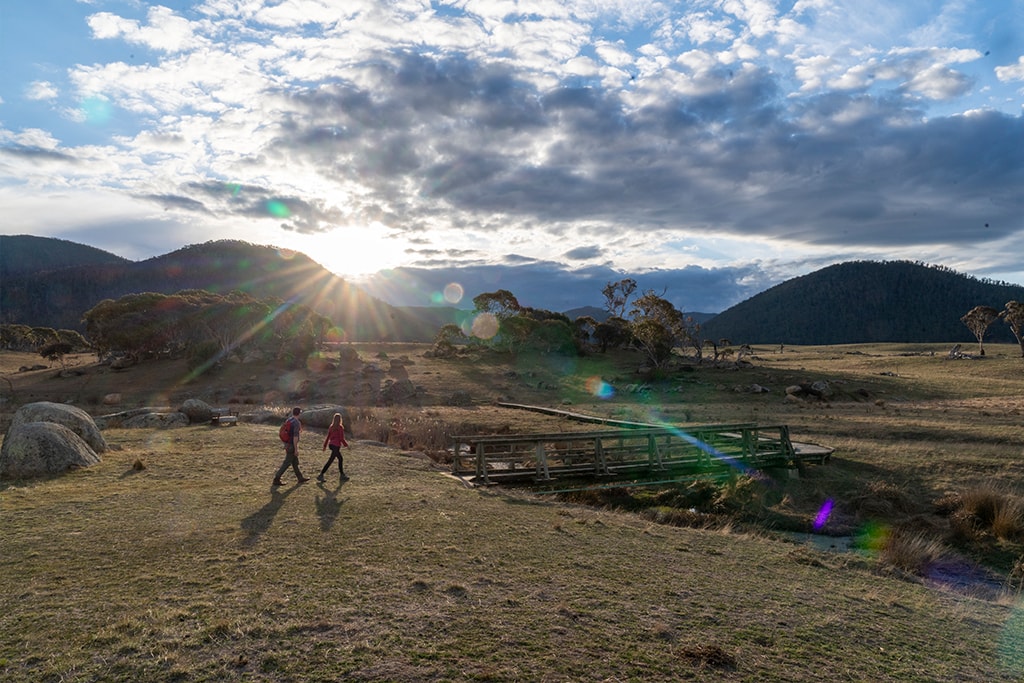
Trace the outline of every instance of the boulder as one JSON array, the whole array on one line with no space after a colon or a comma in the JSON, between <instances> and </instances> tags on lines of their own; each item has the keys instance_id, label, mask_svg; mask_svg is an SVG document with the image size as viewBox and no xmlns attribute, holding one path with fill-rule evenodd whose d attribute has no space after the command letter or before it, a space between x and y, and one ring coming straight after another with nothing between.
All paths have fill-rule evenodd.
<instances>
[{"instance_id":1,"label":"boulder","mask_svg":"<svg viewBox=\"0 0 1024 683\"><path fill-rule=\"evenodd\" d=\"M189 420L188 416L180 412L163 413L153 412L138 415L124 420L122 426L125 428L168 428L183 427L189 425Z\"/></svg>"},{"instance_id":2,"label":"boulder","mask_svg":"<svg viewBox=\"0 0 1024 683\"><path fill-rule=\"evenodd\" d=\"M330 406L318 406L303 410L299 417L304 427L310 428L327 429L332 424L334 413L340 413L342 416L342 423L346 430L349 431L350 419L348 411L345 407L338 405ZM283 422L286 417L282 417L280 421Z\"/></svg>"},{"instance_id":3,"label":"boulder","mask_svg":"<svg viewBox=\"0 0 1024 683\"><path fill-rule=\"evenodd\" d=\"M411 400L417 395L417 388L410 379L401 379L385 386L382 392L382 398L386 404L391 404Z\"/></svg>"},{"instance_id":4,"label":"boulder","mask_svg":"<svg viewBox=\"0 0 1024 683\"><path fill-rule=\"evenodd\" d=\"M447 396L445 400L445 405L450 406L468 406L472 404L472 398L468 391L464 390L457 390Z\"/></svg>"},{"instance_id":5,"label":"boulder","mask_svg":"<svg viewBox=\"0 0 1024 683\"><path fill-rule=\"evenodd\" d=\"M94 419L96 424L101 430L121 428L125 427L125 422L131 418L154 412L159 412L159 408L149 407L141 407L102 416L98 416Z\"/></svg>"},{"instance_id":6,"label":"boulder","mask_svg":"<svg viewBox=\"0 0 1024 683\"><path fill-rule=\"evenodd\" d=\"M36 422L48 422L63 425L81 438L96 453L103 453L108 449L107 444L99 429L91 416L81 409L71 405L48 402L37 402L23 405L15 414L12 420L12 429L15 425Z\"/></svg>"},{"instance_id":7,"label":"boulder","mask_svg":"<svg viewBox=\"0 0 1024 683\"><path fill-rule=\"evenodd\" d=\"M199 399L191 398L184 401L178 411L187 416L190 423L200 423L209 422L212 417L212 409L210 405Z\"/></svg>"},{"instance_id":8,"label":"boulder","mask_svg":"<svg viewBox=\"0 0 1024 683\"><path fill-rule=\"evenodd\" d=\"M119 405L122 400L122 393L109 393L104 396L102 401L103 405Z\"/></svg>"},{"instance_id":9,"label":"boulder","mask_svg":"<svg viewBox=\"0 0 1024 683\"><path fill-rule=\"evenodd\" d=\"M11 425L0 448L0 479L21 479L47 476L100 463L100 457L80 436L64 425L53 422L24 422Z\"/></svg>"},{"instance_id":10,"label":"boulder","mask_svg":"<svg viewBox=\"0 0 1024 683\"><path fill-rule=\"evenodd\" d=\"M120 357L115 359L110 362L109 367L114 370L122 370L130 367L135 364L130 358L124 357Z\"/></svg>"}]
</instances>

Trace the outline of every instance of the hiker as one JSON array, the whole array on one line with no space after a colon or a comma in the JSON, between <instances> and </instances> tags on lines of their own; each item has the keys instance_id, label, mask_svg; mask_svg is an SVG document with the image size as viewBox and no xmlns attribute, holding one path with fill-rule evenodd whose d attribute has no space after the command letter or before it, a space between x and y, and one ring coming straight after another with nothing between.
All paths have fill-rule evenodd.
<instances>
[{"instance_id":1,"label":"hiker","mask_svg":"<svg viewBox=\"0 0 1024 683\"><path fill-rule=\"evenodd\" d=\"M342 424L342 417L340 413L335 413L324 442L322 450L326 450L329 444L331 452L331 455L316 479L321 482L325 481L325 475L336 457L337 458L341 482L350 479L344 472L342 456L340 452L340 447L350 448L345 438L344 428Z\"/></svg>"},{"instance_id":2,"label":"hiker","mask_svg":"<svg viewBox=\"0 0 1024 683\"><path fill-rule=\"evenodd\" d=\"M302 427L301 423L298 417L301 412L301 408L295 407L292 411L292 415L285 422L290 425L288 430L290 439L284 442L285 450L285 457L273 481L273 486L282 486L281 475L291 466L300 484L309 480L303 476L299 468L297 451L297 447Z\"/></svg>"}]
</instances>

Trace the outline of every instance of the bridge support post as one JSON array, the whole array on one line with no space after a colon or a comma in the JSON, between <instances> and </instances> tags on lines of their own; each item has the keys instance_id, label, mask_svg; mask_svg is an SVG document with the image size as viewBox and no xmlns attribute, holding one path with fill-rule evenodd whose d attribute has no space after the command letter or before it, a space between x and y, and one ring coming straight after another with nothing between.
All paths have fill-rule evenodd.
<instances>
[{"instance_id":1,"label":"bridge support post","mask_svg":"<svg viewBox=\"0 0 1024 683\"><path fill-rule=\"evenodd\" d=\"M543 442L538 441L536 445L536 463L537 472L536 479L539 481L550 481L551 477L550 476L546 454Z\"/></svg>"}]
</instances>

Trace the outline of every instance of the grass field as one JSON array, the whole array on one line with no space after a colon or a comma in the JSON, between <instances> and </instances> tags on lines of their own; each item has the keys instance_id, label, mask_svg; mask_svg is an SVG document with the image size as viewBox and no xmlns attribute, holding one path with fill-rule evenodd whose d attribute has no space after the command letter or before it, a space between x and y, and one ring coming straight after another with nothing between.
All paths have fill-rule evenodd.
<instances>
[{"instance_id":1,"label":"grass field","mask_svg":"<svg viewBox=\"0 0 1024 683\"><path fill-rule=\"evenodd\" d=\"M795 438L837 448L832 462L784 483L752 513L702 529L654 523L656 507L637 513L552 500L520 490L473 489L453 479L432 459L358 440L343 454L351 480L340 486L333 471L325 484L268 486L281 457L274 424L104 432L113 448L98 466L53 479L0 484L0 679L15 681L387 680L597 681L702 680L793 681L1009 681L1024 678L1024 623L1015 576L1024 522L982 514L1018 500L1024 456L1024 361L1015 347L989 346L986 360L947 361L943 345L755 349L753 367L737 370L704 368L659 380L637 378L621 358L430 361L410 346L404 372L425 391L419 405L359 409L429 452L437 425L557 429L550 419L495 409L495 398L675 424L747 421L789 424ZM5 414L23 402L121 390L133 405L211 391L205 384L157 379L142 370L111 378L95 370L85 391L44 371L4 374ZM856 552L828 552L774 533L779 527L808 528L825 499L836 503L824 530L885 538ZM827 401L786 401L786 385L827 379L837 394ZM311 477L325 460L314 429L302 449L303 470ZM461 386L473 393L474 405L458 409L427 400ZM619 390L599 399L590 388L598 376ZM221 387L237 381L227 373L215 381ZM745 389L756 383L772 391L756 394ZM3 363L25 360L1 353Z\"/></svg>"}]
</instances>

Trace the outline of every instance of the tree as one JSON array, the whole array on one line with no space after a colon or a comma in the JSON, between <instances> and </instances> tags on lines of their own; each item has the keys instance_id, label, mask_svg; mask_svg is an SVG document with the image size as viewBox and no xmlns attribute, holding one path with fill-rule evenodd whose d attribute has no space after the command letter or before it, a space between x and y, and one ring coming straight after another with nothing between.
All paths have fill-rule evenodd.
<instances>
[{"instance_id":1,"label":"tree","mask_svg":"<svg viewBox=\"0 0 1024 683\"><path fill-rule=\"evenodd\" d=\"M579 316L574 320L572 324L574 340L578 348L582 350L588 346L596 331L598 323L592 316Z\"/></svg>"},{"instance_id":2,"label":"tree","mask_svg":"<svg viewBox=\"0 0 1024 683\"><path fill-rule=\"evenodd\" d=\"M536 327L531 336L530 341L533 345L546 353L554 352L568 354L577 350L574 342L573 329L571 325L561 320L550 318L538 322Z\"/></svg>"},{"instance_id":3,"label":"tree","mask_svg":"<svg viewBox=\"0 0 1024 683\"><path fill-rule=\"evenodd\" d=\"M999 315L1010 327L1011 331L1017 340L1021 350L1022 357L1024 357L1024 303L1012 300L1006 303L1003 311Z\"/></svg>"},{"instance_id":4,"label":"tree","mask_svg":"<svg viewBox=\"0 0 1024 683\"><path fill-rule=\"evenodd\" d=\"M999 318L1000 312L992 307L979 305L970 310L960 319L971 331L975 336L979 344L979 355L984 356L983 339L990 325Z\"/></svg>"},{"instance_id":5,"label":"tree","mask_svg":"<svg viewBox=\"0 0 1024 683\"><path fill-rule=\"evenodd\" d=\"M482 293L472 299L476 310L481 313L491 313L500 321L518 314L522 307L514 295L508 290L501 289L494 292Z\"/></svg>"},{"instance_id":6,"label":"tree","mask_svg":"<svg viewBox=\"0 0 1024 683\"><path fill-rule=\"evenodd\" d=\"M163 354L176 355L185 351L195 335L196 325L188 318L203 304L188 296L171 295L149 292L126 295L115 301L109 299L102 301L83 315L87 335L100 357L110 352L121 352L136 360Z\"/></svg>"},{"instance_id":7,"label":"tree","mask_svg":"<svg viewBox=\"0 0 1024 683\"><path fill-rule=\"evenodd\" d=\"M460 326L454 323L448 323L441 328L435 337L433 343L432 352L435 357L444 358L450 357L456 353L456 343L465 343L467 339L466 335Z\"/></svg>"},{"instance_id":8,"label":"tree","mask_svg":"<svg viewBox=\"0 0 1024 683\"><path fill-rule=\"evenodd\" d=\"M649 290L635 300L631 312L630 329L635 341L652 365L657 368L662 367L671 358L673 349L688 339L684 315L669 301Z\"/></svg>"},{"instance_id":9,"label":"tree","mask_svg":"<svg viewBox=\"0 0 1024 683\"><path fill-rule=\"evenodd\" d=\"M33 334L32 328L26 325L18 324L4 324L0 326L0 348L13 351L32 351L38 348L38 344Z\"/></svg>"},{"instance_id":10,"label":"tree","mask_svg":"<svg viewBox=\"0 0 1024 683\"><path fill-rule=\"evenodd\" d=\"M605 308L609 313L611 317L624 317L630 298L635 291L638 283L632 278L626 278L614 283L610 282L602 289L602 293L605 298Z\"/></svg>"},{"instance_id":11,"label":"tree","mask_svg":"<svg viewBox=\"0 0 1024 683\"><path fill-rule=\"evenodd\" d=\"M594 338L599 345L601 353L605 353L609 347L614 348L624 345L630 340L631 336L629 322L623 318L619 317L611 317L603 322L599 323L595 326L593 334Z\"/></svg>"},{"instance_id":12,"label":"tree","mask_svg":"<svg viewBox=\"0 0 1024 683\"><path fill-rule=\"evenodd\" d=\"M51 361L59 361L61 365L62 370L66 369L64 361L65 356L73 351L74 347L69 343L61 341L52 341L45 344L39 348L40 355Z\"/></svg>"},{"instance_id":13,"label":"tree","mask_svg":"<svg viewBox=\"0 0 1024 683\"><path fill-rule=\"evenodd\" d=\"M497 339L504 344L510 353L515 354L520 348L526 344L540 323L524 316L513 316L501 319L499 323Z\"/></svg>"}]
</instances>

